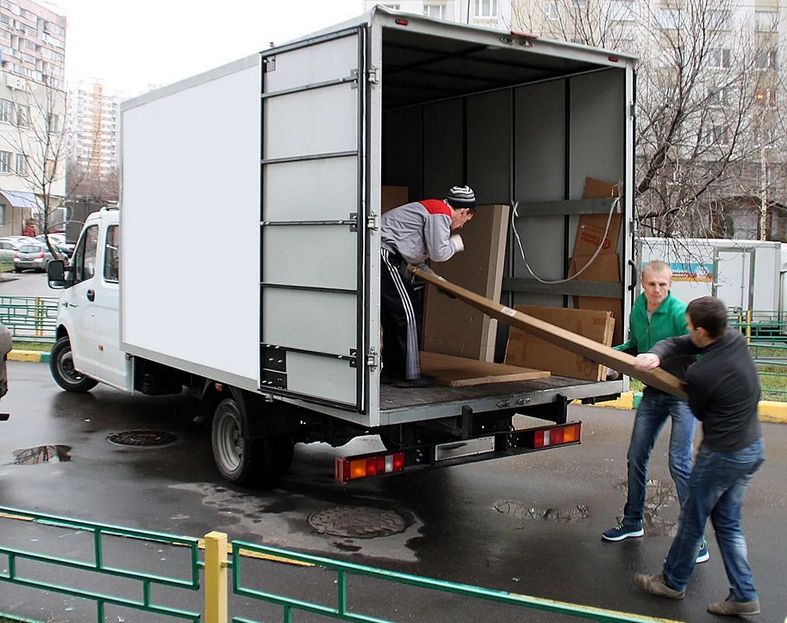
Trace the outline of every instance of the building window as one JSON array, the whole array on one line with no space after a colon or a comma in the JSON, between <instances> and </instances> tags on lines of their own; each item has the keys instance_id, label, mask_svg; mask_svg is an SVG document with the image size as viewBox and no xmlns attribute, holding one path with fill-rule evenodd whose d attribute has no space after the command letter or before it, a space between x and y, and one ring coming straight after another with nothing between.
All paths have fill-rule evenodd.
<instances>
[{"instance_id":1,"label":"building window","mask_svg":"<svg viewBox=\"0 0 787 623\"><path fill-rule=\"evenodd\" d=\"M475 0L475 17L488 18L493 18L498 16L498 5L497 0Z\"/></svg>"},{"instance_id":2,"label":"building window","mask_svg":"<svg viewBox=\"0 0 787 623\"><path fill-rule=\"evenodd\" d=\"M731 29L731 20L730 11L726 10L711 10L709 13L709 29L716 31L727 31Z\"/></svg>"},{"instance_id":3,"label":"building window","mask_svg":"<svg viewBox=\"0 0 787 623\"><path fill-rule=\"evenodd\" d=\"M659 13L659 24L661 28L666 30L675 29L679 29L682 25L682 11L679 9L661 9Z\"/></svg>"},{"instance_id":4,"label":"building window","mask_svg":"<svg viewBox=\"0 0 787 623\"><path fill-rule=\"evenodd\" d=\"M446 18L446 4L442 3L424 3L424 15L431 18L445 20Z\"/></svg>"},{"instance_id":5,"label":"building window","mask_svg":"<svg viewBox=\"0 0 787 623\"><path fill-rule=\"evenodd\" d=\"M10 100L4 99L0 99L0 122L9 123L13 124L15 122L14 113L14 103Z\"/></svg>"},{"instance_id":6,"label":"building window","mask_svg":"<svg viewBox=\"0 0 787 623\"><path fill-rule=\"evenodd\" d=\"M767 11L756 11L755 13L756 31L761 32L778 32L778 24L779 18L777 12Z\"/></svg>"},{"instance_id":7,"label":"building window","mask_svg":"<svg viewBox=\"0 0 787 623\"><path fill-rule=\"evenodd\" d=\"M0 173L11 173L11 161L12 153L5 151L0 151Z\"/></svg>"},{"instance_id":8,"label":"building window","mask_svg":"<svg viewBox=\"0 0 787 623\"><path fill-rule=\"evenodd\" d=\"M16 123L21 127L30 127L30 107L27 105L16 105L16 110L17 116Z\"/></svg>"},{"instance_id":9,"label":"building window","mask_svg":"<svg viewBox=\"0 0 787 623\"><path fill-rule=\"evenodd\" d=\"M725 107L730 105L732 100L731 97L731 92L729 88L718 88L711 91L708 95L708 103L710 106L721 107Z\"/></svg>"},{"instance_id":10,"label":"building window","mask_svg":"<svg viewBox=\"0 0 787 623\"><path fill-rule=\"evenodd\" d=\"M560 19L559 5L558 0L547 0L544 5L545 16L547 20L556 21Z\"/></svg>"},{"instance_id":11,"label":"building window","mask_svg":"<svg viewBox=\"0 0 787 623\"><path fill-rule=\"evenodd\" d=\"M709 50L708 59L708 65L712 68L729 68L731 65L731 53L729 49L725 48L713 48Z\"/></svg>"},{"instance_id":12,"label":"building window","mask_svg":"<svg viewBox=\"0 0 787 623\"><path fill-rule=\"evenodd\" d=\"M610 19L614 21L635 21L634 3L633 0L611 0L610 5Z\"/></svg>"},{"instance_id":13,"label":"building window","mask_svg":"<svg viewBox=\"0 0 787 623\"><path fill-rule=\"evenodd\" d=\"M23 176L27 174L27 159L24 154L16 153L15 156L15 170L18 175Z\"/></svg>"},{"instance_id":14,"label":"building window","mask_svg":"<svg viewBox=\"0 0 787 623\"><path fill-rule=\"evenodd\" d=\"M721 125L714 125L706 130L705 135L705 144L709 146L713 145L722 146L728 145L729 141L729 136L728 127Z\"/></svg>"},{"instance_id":15,"label":"building window","mask_svg":"<svg viewBox=\"0 0 787 623\"><path fill-rule=\"evenodd\" d=\"M759 54L755 60L755 67L758 69L777 69L777 49L773 49L760 54Z\"/></svg>"},{"instance_id":16,"label":"building window","mask_svg":"<svg viewBox=\"0 0 787 623\"><path fill-rule=\"evenodd\" d=\"M571 4L574 9L586 9L588 5L588 4L587 0L571 0Z\"/></svg>"},{"instance_id":17,"label":"building window","mask_svg":"<svg viewBox=\"0 0 787 623\"><path fill-rule=\"evenodd\" d=\"M776 88L758 88L755 92L755 100L758 105L766 107L776 107Z\"/></svg>"},{"instance_id":18,"label":"building window","mask_svg":"<svg viewBox=\"0 0 787 623\"><path fill-rule=\"evenodd\" d=\"M0 226L2 226L6 225L6 206L4 203L0 203Z\"/></svg>"}]
</instances>

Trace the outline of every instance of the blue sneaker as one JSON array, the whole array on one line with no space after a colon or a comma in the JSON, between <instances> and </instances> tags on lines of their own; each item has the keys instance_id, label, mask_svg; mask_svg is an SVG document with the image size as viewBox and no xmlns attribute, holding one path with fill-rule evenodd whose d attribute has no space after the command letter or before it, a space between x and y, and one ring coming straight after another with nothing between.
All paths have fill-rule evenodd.
<instances>
[{"instance_id":1,"label":"blue sneaker","mask_svg":"<svg viewBox=\"0 0 787 623\"><path fill-rule=\"evenodd\" d=\"M627 525L620 523L617 527L609 529L602 533L602 540L609 541L620 541L629 538L638 538L644 536L644 530L641 522L636 522L638 523Z\"/></svg>"},{"instance_id":2,"label":"blue sneaker","mask_svg":"<svg viewBox=\"0 0 787 623\"><path fill-rule=\"evenodd\" d=\"M696 559L696 564L703 563L708 561L710 557L706 540L703 540L702 546Z\"/></svg>"}]
</instances>

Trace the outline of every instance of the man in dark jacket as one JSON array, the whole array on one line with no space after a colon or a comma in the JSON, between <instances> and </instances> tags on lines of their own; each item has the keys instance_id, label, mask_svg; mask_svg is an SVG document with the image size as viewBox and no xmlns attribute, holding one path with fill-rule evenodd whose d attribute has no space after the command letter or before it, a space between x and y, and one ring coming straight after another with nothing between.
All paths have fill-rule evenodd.
<instances>
[{"instance_id":1,"label":"man in dark jacket","mask_svg":"<svg viewBox=\"0 0 787 623\"><path fill-rule=\"evenodd\" d=\"M693 439L696 423L687 402L654 388L646 387L636 414L627 456L628 474L627 498L622 519L618 526L609 529L601 534L604 541L619 541L629 538L638 538L644 536L643 521L649 459L658 435L665 423L671 419L669 458L669 468L681 505L685 499L692 466ZM641 279L642 293L637 297L631 313L629 340L615 348L633 355L646 352L660 340L686 334L686 305L671 294L672 274L669 265L661 261L651 261L644 268ZM674 357L664 362L663 368L683 380L688 365L694 358ZM696 558L697 563L707 561L709 556L705 541Z\"/></svg>"},{"instance_id":2,"label":"man in dark jacket","mask_svg":"<svg viewBox=\"0 0 787 623\"><path fill-rule=\"evenodd\" d=\"M689 335L669 339L656 344L648 353L637 356L636 366L644 370L652 369L672 357L693 354L702 355L688 370L686 378L689 403L694 414L702 422L703 438L690 479L687 498L682 507L678 528L661 573L651 575L637 574L634 579L638 588L653 594L674 599L682 599L700 547L707 518L711 519L731 587L727 599L708 605L708 612L723 615L751 615L760 613L759 601L748 560L745 538L741 528L741 510L743 495L753 475L764 462L764 448L757 413L760 391L758 376L746 343L740 333L727 330L726 310L722 302L712 296L692 300L687 309Z\"/></svg>"}]
</instances>

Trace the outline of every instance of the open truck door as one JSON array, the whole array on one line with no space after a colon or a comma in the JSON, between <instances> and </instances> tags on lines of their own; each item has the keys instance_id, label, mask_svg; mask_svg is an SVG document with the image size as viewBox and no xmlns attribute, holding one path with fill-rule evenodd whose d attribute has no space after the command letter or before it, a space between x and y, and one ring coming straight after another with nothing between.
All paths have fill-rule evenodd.
<instances>
[{"instance_id":1,"label":"open truck door","mask_svg":"<svg viewBox=\"0 0 787 623\"><path fill-rule=\"evenodd\" d=\"M365 135L367 88L365 64L366 26L360 26L318 37L262 54L261 265L261 310L260 387L263 391L294 396L362 412L366 401L366 338L363 330L367 271L365 200Z\"/></svg>"}]
</instances>

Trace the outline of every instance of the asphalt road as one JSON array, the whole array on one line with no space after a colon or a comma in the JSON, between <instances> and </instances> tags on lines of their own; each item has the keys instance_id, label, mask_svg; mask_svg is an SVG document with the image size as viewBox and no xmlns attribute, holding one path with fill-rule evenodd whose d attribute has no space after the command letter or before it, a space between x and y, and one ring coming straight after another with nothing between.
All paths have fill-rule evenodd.
<instances>
[{"instance_id":1,"label":"asphalt road","mask_svg":"<svg viewBox=\"0 0 787 623\"><path fill-rule=\"evenodd\" d=\"M469 465L411 473L341 487L332 480L332 458L348 451L317 444L297 447L292 473L273 491L249 491L225 484L213 469L207 432L190 423L191 405L187 397L164 398L132 396L100 387L85 395L65 394L51 382L47 365L9 362L11 390L1 403L12 419L0 424L0 505L128 527L197 537L216 529L236 538L394 570L541 597L691 622L719 620L705 612L706 604L725 595L727 585L721 560L709 529L711 560L696 569L684 602L661 601L636 591L631 579L634 572L658 570L668 548L677 513L673 487L668 475L665 438L661 438L654 455L646 538L616 544L602 543L598 535L619 516L624 500L625 456L632 415L628 411L573 407L571 417L584 420L582 446ZM768 460L752 485L743 511L751 559L761 594L764 621L783 622L787 609L784 587L787 565L784 521L787 502L787 425L764 425ZM352 586L365 611L396 620L418 621L567 620L534 612L519 612L484 602L468 602L402 588L357 582ZM0 610L51 621L95 621L95 607L78 599L37 593L0 583ZM3 520L0 543L30 550L83 557L91 545L83 537ZM329 602L333 581L298 567L269 563L251 574L270 587ZM175 433L179 439L168 447L125 448L106 441L111 432L151 429ZM170 564L179 556L155 547L136 551L126 542L106 544L107 553L141 565ZM45 446L64 445L70 461L16 464L14 451ZM156 621L131 611L119 610L109 621ZM350 453L381 447L376 436L357 440ZM260 608L240 600L237 609L261 618ZM354 536L359 523L370 529L372 538L359 538ZM329 528L335 535L321 531L342 513L347 514ZM193 598L175 596L172 603L191 603ZM28 451L21 458L43 457L42 452Z\"/></svg>"},{"instance_id":2,"label":"asphalt road","mask_svg":"<svg viewBox=\"0 0 787 623\"><path fill-rule=\"evenodd\" d=\"M46 274L32 271L25 271L21 273L8 272L3 273L0 279L0 296L27 296L54 297L58 296L58 291L48 287Z\"/></svg>"}]
</instances>

